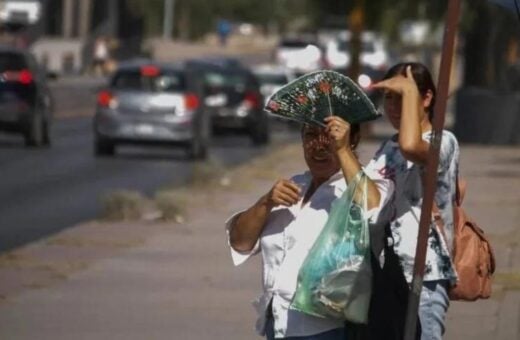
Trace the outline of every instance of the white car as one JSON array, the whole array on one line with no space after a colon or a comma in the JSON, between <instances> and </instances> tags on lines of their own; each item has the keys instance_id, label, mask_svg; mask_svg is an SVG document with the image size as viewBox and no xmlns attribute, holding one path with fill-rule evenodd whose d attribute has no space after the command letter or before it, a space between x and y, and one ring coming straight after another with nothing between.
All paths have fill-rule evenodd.
<instances>
[{"instance_id":1,"label":"white car","mask_svg":"<svg viewBox=\"0 0 520 340\"><path fill-rule=\"evenodd\" d=\"M362 41L362 49L360 58L361 65L364 67L369 67L378 70L383 70L388 66L389 58L384 39L380 37L373 32L363 32L361 39ZM326 58L330 68L335 69L345 69L349 67L351 62L351 57L350 53L351 49L351 32L342 32L337 39L331 41L327 44L326 51Z\"/></svg>"},{"instance_id":2,"label":"white car","mask_svg":"<svg viewBox=\"0 0 520 340\"><path fill-rule=\"evenodd\" d=\"M295 79L295 75L287 68L275 65L260 65L254 68L253 71L259 82L260 86L260 90L266 101L277 91L282 87L290 82Z\"/></svg>"},{"instance_id":3,"label":"white car","mask_svg":"<svg viewBox=\"0 0 520 340\"><path fill-rule=\"evenodd\" d=\"M35 24L40 18L42 13L41 8L41 4L39 0L12 1L6 0L8 1L0 1L0 23L25 24Z\"/></svg>"},{"instance_id":4,"label":"white car","mask_svg":"<svg viewBox=\"0 0 520 340\"><path fill-rule=\"evenodd\" d=\"M306 73L318 70L323 68L323 52L317 44L309 41L298 39L284 39L279 44L276 51L275 60L278 65L285 67L297 73Z\"/></svg>"}]
</instances>

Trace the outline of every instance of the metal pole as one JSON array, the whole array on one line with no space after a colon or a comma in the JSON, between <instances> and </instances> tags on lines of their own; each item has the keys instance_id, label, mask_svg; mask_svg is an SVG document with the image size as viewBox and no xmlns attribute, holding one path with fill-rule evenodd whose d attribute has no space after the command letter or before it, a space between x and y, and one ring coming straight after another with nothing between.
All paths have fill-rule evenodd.
<instances>
[{"instance_id":1,"label":"metal pole","mask_svg":"<svg viewBox=\"0 0 520 340\"><path fill-rule=\"evenodd\" d=\"M362 50L362 34L364 29L365 23L365 0L356 0L354 8L350 14L349 19L349 28L352 34L351 39L351 47L352 45L350 63L348 71L348 76L356 83L361 72L360 58Z\"/></svg>"},{"instance_id":2,"label":"metal pole","mask_svg":"<svg viewBox=\"0 0 520 340\"><path fill-rule=\"evenodd\" d=\"M164 6L163 35L163 39L171 39L172 35L174 19L174 11L175 1L173 0L164 0Z\"/></svg>"},{"instance_id":3,"label":"metal pole","mask_svg":"<svg viewBox=\"0 0 520 340\"><path fill-rule=\"evenodd\" d=\"M83 39L87 38L89 34L90 30L90 25L92 14L92 0L82 0L79 4L80 8L79 15L79 37Z\"/></svg>"},{"instance_id":4,"label":"metal pole","mask_svg":"<svg viewBox=\"0 0 520 340\"><path fill-rule=\"evenodd\" d=\"M426 255L427 243L432 214L432 208L436 187L438 162L446 109L454 48L454 44L460 12L461 0L450 0L448 3L448 11L446 19L441 62L438 83L437 97L433 122L433 135L429 150L428 162L426 168L424 188L424 192L415 259L413 279L408 301L407 312L405 326L405 335L404 340L415 340L416 332L417 318L421 289L422 289Z\"/></svg>"},{"instance_id":5,"label":"metal pole","mask_svg":"<svg viewBox=\"0 0 520 340\"><path fill-rule=\"evenodd\" d=\"M74 7L75 3L71 0L65 0L63 3L63 13L62 32L62 36L65 38L72 38L74 15Z\"/></svg>"}]
</instances>

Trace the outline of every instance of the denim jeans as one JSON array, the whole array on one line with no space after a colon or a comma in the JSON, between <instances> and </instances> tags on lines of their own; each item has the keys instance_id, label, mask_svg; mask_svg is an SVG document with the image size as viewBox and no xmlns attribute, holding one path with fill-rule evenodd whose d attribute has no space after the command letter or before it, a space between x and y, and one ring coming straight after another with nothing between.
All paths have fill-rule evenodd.
<instances>
[{"instance_id":1,"label":"denim jeans","mask_svg":"<svg viewBox=\"0 0 520 340\"><path fill-rule=\"evenodd\" d=\"M308 336L296 337L292 337L282 338L285 340L346 340L346 334L344 328L338 328L329 331L313 335ZM272 318L268 318L266 325L266 340L274 340L274 321Z\"/></svg>"},{"instance_id":2,"label":"denim jeans","mask_svg":"<svg viewBox=\"0 0 520 340\"><path fill-rule=\"evenodd\" d=\"M441 340L445 330L445 319L449 304L449 299L447 291L449 284L447 280L440 280L438 281L430 281L424 282L420 298L419 315L422 331L421 340Z\"/></svg>"}]
</instances>

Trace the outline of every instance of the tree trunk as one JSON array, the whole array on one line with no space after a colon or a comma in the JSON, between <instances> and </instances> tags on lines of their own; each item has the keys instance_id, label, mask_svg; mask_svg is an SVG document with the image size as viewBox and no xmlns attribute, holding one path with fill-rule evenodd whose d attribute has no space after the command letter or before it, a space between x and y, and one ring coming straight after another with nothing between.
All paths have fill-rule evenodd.
<instances>
[{"instance_id":1,"label":"tree trunk","mask_svg":"<svg viewBox=\"0 0 520 340\"><path fill-rule=\"evenodd\" d=\"M476 17L473 21L472 27L465 36L465 47L464 51L465 59L464 86L469 87L479 87L500 90L507 88L507 71L511 65L511 58L507 58L510 53L509 49L513 47L512 41L518 41L519 37L519 24L513 13L494 5L490 5L487 0L473 0L471 5L474 10Z\"/></svg>"}]
</instances>

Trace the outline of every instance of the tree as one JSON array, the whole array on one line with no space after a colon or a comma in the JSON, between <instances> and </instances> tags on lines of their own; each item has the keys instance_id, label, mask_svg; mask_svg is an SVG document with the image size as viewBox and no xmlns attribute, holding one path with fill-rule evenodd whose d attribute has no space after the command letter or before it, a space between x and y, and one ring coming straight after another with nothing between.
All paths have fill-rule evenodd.
<instances>
[{"instance_id":1,"label":"tree","mask_svg":"<svg viewBox=\"0 0 520 340\"><path fill-rule=\"evenodd\" d=\"M466 6L467 21L463 31L465 39L465 46L464 50L465 62L464 82L466 86L473 86L497 89L504 89L507 83L506 76L509 68L516 61L517 56L511 56L512 49L517 48L520 36L520 25L514 13L496 5L490 4L488 0L471 0L471 6Z\"/></svg>"}]
</instances>

